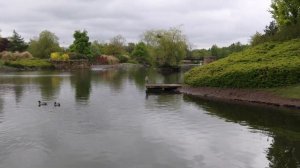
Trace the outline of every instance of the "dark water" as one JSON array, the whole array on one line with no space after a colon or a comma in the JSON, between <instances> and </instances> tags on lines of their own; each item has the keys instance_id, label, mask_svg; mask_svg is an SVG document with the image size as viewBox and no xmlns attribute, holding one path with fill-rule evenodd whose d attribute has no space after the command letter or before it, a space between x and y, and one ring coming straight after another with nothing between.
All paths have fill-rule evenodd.
<instances>
[{"instance_id":1,"label":"dark water","mask_svg":"<svg viewBox=\"0 0 300 168\"><path fill-rule=\"evenodd\" d=\"M60 72L34 72L0 73L0 168L198 168L237 167L250 168L271 167L282 168L286 167L293 168L300 167L300 111L283 110L202 100L194 97L179 95L145 95L144 80L147 74L150 81L160 83L174 83L182 81L182 74L175 74L164 76L154 71L134 67L124 68L105 71L100 68L94 71ZM50 103L50 105L41 107L36 106L39 99ZM61 102L61 107L53 107L54 100Z\"/></svg>"}]
</instances>

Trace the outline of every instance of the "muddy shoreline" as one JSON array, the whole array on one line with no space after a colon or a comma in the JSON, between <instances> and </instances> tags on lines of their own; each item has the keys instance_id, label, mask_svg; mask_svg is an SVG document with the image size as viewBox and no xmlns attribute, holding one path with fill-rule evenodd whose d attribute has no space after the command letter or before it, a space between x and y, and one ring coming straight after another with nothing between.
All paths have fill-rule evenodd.
<instances>
[{"instance_id":1,"label":"muddy shoreline","mask_svg":"<svg viewBox=\"0 0 300 168\"><path fill-rule=\"evenodd\" d=\"M203 87L195 88L187 86L183 86L183 87L179 89L179 92L184 94L191 95L199 97L206 99L210 99L223 100L237 102L243 102L255 104L260 104L281 107L285 107L289 108L300 109L300 99L296 99L284 98L273 94L269 92L256 90L254 89L241 89L221 88Z\"/></svg>"}]
</instances>

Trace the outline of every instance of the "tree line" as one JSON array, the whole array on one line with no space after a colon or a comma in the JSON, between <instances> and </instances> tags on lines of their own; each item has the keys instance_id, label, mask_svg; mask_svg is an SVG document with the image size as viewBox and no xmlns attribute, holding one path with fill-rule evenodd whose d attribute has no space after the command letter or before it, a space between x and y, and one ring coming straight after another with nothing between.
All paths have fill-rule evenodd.
<instances>
[{"instance_id":1,"label":"tree line","mask_svg":"<svg viewBox=\"0 0 300 168\"><path fill-rule=\"evenodd\" d=\"M126 62L130 61L146 65L152 65L166 67L178 66L183 58L200 58L213 55L221 58L225 57L234 52L240 51L246 48L247 46L240 43L241 42L234 43L227 47L218 47L217 45L213 45L210 49L196 49L192 50L185 35L183 33L179 28L174 27L167 30L162 29L160 30L149 30L144 33L139 43L128 42L127 44L125 37L118 35L110 39L107 43L96 41L91 42L87 31L76 30L73 35L74 41L69 47L65 48L60 46L58 37L53 33L46 30L41 32L38 37L31 39L27 44L24 40L16 31L13 31L13 36L6 38L0 38L0 51L7 51L16 52L29 51L35 58L48 59L52 53L68 53L71 59L88 59L93 62L97 56L104 55L112 55L118 58L122 62Z\"/></svg>"},{"instance_id":2,"label":"tree line","mask_svg":"<svg viewBox=\"0 0 300 168\"><path fill-rule=\"evenodd\" d=\"M88 59L93 62L97 56L104 55L111 55L117 57L122 62L126 62L130 61L147 65L164 66L168 67L179 66L180 62L186 55L188 47L187 39L180 29L176 28L171 28L167 30L149 30L144 33L142 39L137 43L131 43L133 42L126 43L126 39L122 36L118 35L112 38L107 43L96 41L91 42L87 30L79 31L81 30L76 30L73 35L74 41L69 47L65 48L60 46L58 37L53 33L46 30L41 32L38 37L31 39L27 44L24 40L16 31L13 31L13 36L6 38L0 38L0 52L5 51L16 52L29 51L34 57L42 59L49 59L51 54L56 57L58 57L58 53L68 53L71 59Z\"/></svg>"},{"instance_id":3,"label":"tree line","mask_svg":"<svg viewBox=\"0 0 300 168\"><path fill-rule=\"evenodd\" d=\"M188 57L193 58L203 58L207 56L214 56L218 58L222 58L226 57L231 54L235 52L239 52L244 50L245 49L249 47L249 45L247 44L243 44L240 42L235 42L237 43L232 43L232 44L226 47L220 47L216 45L217 44L212 45L212 47L208 49L195 49L191 51Z\"/></svg>"}]
</instances>

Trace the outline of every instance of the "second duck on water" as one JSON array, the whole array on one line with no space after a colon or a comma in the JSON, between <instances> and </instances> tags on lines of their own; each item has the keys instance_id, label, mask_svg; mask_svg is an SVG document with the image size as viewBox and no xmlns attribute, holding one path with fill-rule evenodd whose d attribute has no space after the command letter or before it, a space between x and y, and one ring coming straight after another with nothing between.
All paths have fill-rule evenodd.
<instances>
[{"instance_id":1,"label":"second duck on water","mask_svg":"<svg viewBox=\"0 0 300 168\"><path fill-rule=\"evenodd\" d=\"M54 106L57 107L61 106L60 105L60 103L56 102L54 102Z\"/></svg>"},{"instance_id":2,"label":"second duck on water","mask_svg":"<svg viewBox=\"0 0 300 168\"><path fill-rule=\"evenodd\" d=\"M38 101L38 105L41 106L46 106L48 104L45 102Z\"/></svg>"}]
</instances>

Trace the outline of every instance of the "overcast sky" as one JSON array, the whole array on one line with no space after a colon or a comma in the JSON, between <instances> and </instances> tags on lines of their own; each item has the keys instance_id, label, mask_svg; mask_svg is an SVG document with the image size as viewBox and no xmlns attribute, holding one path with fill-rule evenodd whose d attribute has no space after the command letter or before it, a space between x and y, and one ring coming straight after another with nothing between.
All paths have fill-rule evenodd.
<instances>
[{"instance_id":1,"label":"overcast sky","mask_svg":"<svg viewBox=\"0 0 300 168\"><path fill-rule=\"evenodd\" d=\"M59 37L61 45L69 45L73 40L72 35L75 30L87 30L91 40L107 41L112 37L120 34L126 38L128 42L135 42L139 41L142 33L150 29L167 29L171 27L180 26L186 36L194 48L207 48L215 44L219 46L224 46L239 41L243 43L248 43L251 35L258 31L263 31L264 27L272 20L269 11L271 0L0 0L0 22L1 36L10 36L14 29L27 41L31 38L36 37L42 30L48 30L54 33Z\"/></svg>"}]
</instances>

